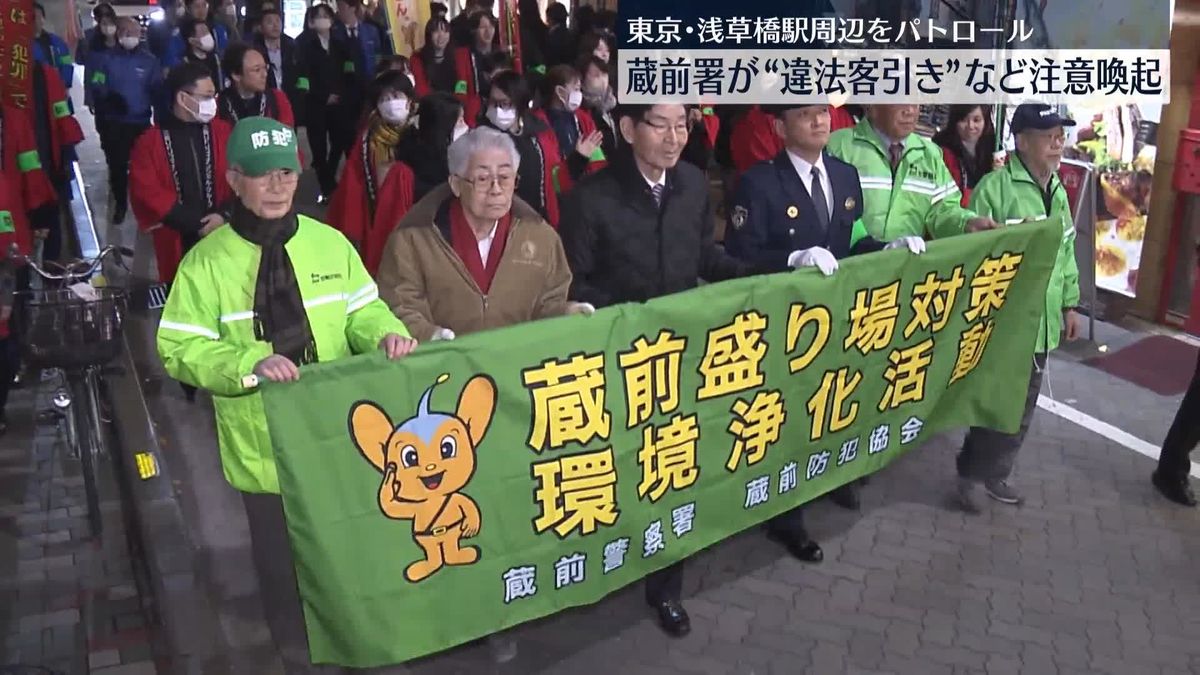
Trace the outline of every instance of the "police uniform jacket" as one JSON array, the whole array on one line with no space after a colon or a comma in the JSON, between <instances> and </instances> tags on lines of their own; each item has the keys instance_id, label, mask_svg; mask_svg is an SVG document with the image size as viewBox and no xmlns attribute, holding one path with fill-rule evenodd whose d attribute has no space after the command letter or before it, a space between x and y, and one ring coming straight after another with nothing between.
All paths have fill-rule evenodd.
<instances>
[{"instance_id":1,"label":"police uniform jacket","mask_svg":"<svg viewBox=\"0 0 1200 675\"><path fill-rule=\"evenodd\" d=\"M825 170L822 180L828 180L832 188L831 214L828 229L822 226L812 199L785 149L772 159L758 163L746 171L739 180L725 235L725 246L733 256L759 264L771 271L787 270L787 260L791 252L816 247L827 248L837 259L883 249L883 244L868 235L862 221L863 198L857 171L854 167L825 153L822 158Z\"/></svg>"}]
</instances>

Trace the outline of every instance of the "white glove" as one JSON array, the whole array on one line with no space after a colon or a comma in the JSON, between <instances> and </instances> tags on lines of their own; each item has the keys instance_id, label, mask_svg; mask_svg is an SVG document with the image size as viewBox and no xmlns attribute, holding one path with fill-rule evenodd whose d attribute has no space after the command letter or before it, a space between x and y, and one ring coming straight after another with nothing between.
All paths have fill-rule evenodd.
<instances>
[{"instance_id":1,"label":"white glove","mask_svg":"<svg viewBox=\"0 0 1200 675\"><path fill-rule=\"evenodd\" d=\"M787 261L788 266L797 269L803 267L816 267L826 276L831 276L839 267L837 260L829 250L821 247L813 247L808 249L795 251L790 254Z\"/></svg>"},{"instance_id":2,"label":"white glove","mask_svg":"<svg viewBox=\"0 0 1200 675\"><path fill-rule=\"evenodd\" d=\"M566 311L567 315L574 314L589 316L595 313L595 308L592 304L584 302L569 302Z\"/></svg>"},{"instance_id":3,"label":"white glove","mask_svg":"<svg viewBox=\"0 0 1200 675\"><path fill-rule=\"evenodd\" d=\"M926 251L926 243L923 238L916 236L904 236L892 241L885 245L884 249L887 250L906 248L913 254L920 255Z\"/></svg>"},{"instance_id":4,"label":"white glove","mask_svg":"<svg viewBox=\"0 0 1200 675\"><path fill-rule=\"evenodd\" d=\"M455 333L451 330L446 328L442 328L438 327L433 333L431 337L431 341L437 341L442 340L447 341L454 340L456 337Z\"/></svg>"}]
</instances>

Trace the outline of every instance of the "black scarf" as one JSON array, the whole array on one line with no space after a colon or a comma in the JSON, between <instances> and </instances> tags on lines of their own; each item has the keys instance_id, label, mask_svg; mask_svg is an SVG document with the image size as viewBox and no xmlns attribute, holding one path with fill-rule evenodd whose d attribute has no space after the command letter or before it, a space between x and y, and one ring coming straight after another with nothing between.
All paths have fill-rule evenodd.
<instances>
[{"instance_id":1,"label":"black scarf","mask_svg":"<svg viewBox=\"0 0 1200 675\"><path fill-rule=\"evenodd\" d=\"M298 219L294 211L279 219L266 220L254 214L239 201L234 206L230 224L234 231L244 239L261 247L262 251L257 275L254 298L254 330L257 339L271 343L275 353L285 356L298 365L317 362L316 347L293 266L285 246L298 230Z\"/></svg>"}]
</instances>

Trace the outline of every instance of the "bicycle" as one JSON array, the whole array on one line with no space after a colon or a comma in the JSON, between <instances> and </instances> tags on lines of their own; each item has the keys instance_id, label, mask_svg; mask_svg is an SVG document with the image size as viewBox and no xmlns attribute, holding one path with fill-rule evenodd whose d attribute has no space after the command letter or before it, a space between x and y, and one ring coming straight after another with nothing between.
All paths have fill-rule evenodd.
<instances>
[{"instance_id":1,"label":"bicycle","mask_svg":"<svg viewBox=\"0 0 1200 675\"><path fill-rule=\"evenodd\" d=\"M102 529L96 478L95 462L104 450L104 433L100 411L99 385L103 368L120 354L123 344L123 328L127 297L124 288L78 286L91 280L105 259L112 254L132 255L132 251L123 247L107 246L94 258L66 264L42 263L62 270L53 273L29 257L10 251L6 263L26 265L48 284L43 288L18 291L16 297L22 313L17 325L17 338L25 363L37 370L60 370L67 384L53 394L51 402L63 420L67 442L74 456L81 463L89 523L93 536L98 536ZM118 265L125 267L123 259L118 256Z\"/></svg>"}]
</instances>

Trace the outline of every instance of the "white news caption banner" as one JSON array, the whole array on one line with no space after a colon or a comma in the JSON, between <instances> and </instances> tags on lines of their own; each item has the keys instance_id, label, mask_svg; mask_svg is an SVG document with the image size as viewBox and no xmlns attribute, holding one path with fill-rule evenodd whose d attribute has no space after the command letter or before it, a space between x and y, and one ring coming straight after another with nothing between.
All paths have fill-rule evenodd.
<instances>
[{"instance_id":1,"label":"white news caption banner","mask_svg":"<svg viewBox=\"0 0 1200 675\"><path fill-rule=\"evenodd\" d=\"M1168 50L997 50L887 49L853 50L647 49L630 47L619 51L619 101L632 104L664 103L715 104L843 103L983 104L1037 102L1059 105L1106 106L1155 99L1167 104L1170 90L1170 55Z\"/></svg>"}]
</instances>

